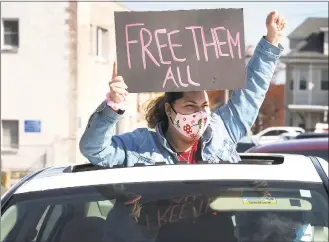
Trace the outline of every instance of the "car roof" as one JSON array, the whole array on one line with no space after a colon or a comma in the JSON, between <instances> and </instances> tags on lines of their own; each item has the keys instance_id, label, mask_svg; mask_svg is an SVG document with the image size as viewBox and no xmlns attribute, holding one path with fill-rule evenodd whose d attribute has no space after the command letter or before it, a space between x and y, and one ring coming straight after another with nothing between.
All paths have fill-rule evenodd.
<instances>
[{"instance_id":1,"label":"car roof","mask_svg":"<svg viewBox=\"0 0 329 242\"><path fill-rule=\"evenodd\" d=\"M318 137L316 138L325 137L329 137L329 133L322 133L310 132L306 132L304 133L298 134L296 137L296 139L303 138L309 138L314 137L314 138Z\"/></svg>"},{"instance_id":2,"label":"car roof","mask_svg":"<svg viewBox=\"0 0 329 242\"><path fill-rule=\"evenodd\" d=\"M288 131L293 130L304 130L304 129L300 127L284 126L273 126L269 127L263 130L269 131L272 130L290 130Z\"/></svg>"},{"instance_id":3,"label":"car roof","mask_svg":"<svg viewBox=\"0 0 329 242\"><path fill-rule=\"evenodd\" d=\"M269 153L274 151L278 151L284 153L285 151L300 150L328 150L328 137L323 137L325 138L317 138L299 139L280 141L274 143L260 145L252 148L247 152L265 152Z\"/></svg>"},{"instance_id":4,"label":"car roof","mask_svg":"<svg viewBox=\"0 0 329 242\"><path fill-rule=\"evenodd\" d=\"M49 168L41 172L18 188L15 193L23 193L73 187L91 186L98 185L128 183L151 182L183 181L226 180L224 181L235 180L256 180L279 181L316 182L322 182L310 158L299 155L247 154L243 154L243 160L248 161L259 161L258 163L222 164L173 165L158 165L139 167L130 167L122 168L102 169L86 171L74 171L73 167L67 167ZM270 160L274 164L263 165ZM298 172L293 172L296 168L298 164Z\"/></svg>"}]
</instances>

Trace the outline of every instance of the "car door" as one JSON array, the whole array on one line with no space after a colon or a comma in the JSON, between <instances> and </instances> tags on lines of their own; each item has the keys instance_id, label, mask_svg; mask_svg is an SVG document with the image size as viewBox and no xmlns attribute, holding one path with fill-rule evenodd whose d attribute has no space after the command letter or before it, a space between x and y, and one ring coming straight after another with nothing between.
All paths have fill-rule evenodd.
<instances>
[{"instance_id":1,"label":"car door","mask_svg":"<svg viewBox=\"0 0 329 242\"><path fill-rule=\"evenodd\" d=\"M279 139L279 136L284 133L288 133L287 132L286 130L272 130L270 131L269 131L265 133L261 136L259 138L259 143L261 144L265 144L273 142Z\"/></svg>"}]
</instances>

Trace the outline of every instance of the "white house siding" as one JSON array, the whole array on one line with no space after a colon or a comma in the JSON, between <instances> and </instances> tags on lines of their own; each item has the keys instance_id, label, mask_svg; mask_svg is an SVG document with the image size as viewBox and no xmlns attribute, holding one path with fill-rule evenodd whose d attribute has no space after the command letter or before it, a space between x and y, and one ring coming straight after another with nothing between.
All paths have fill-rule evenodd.
<instances>
[{"instance_id":1,"label":"white house siding","mask_svg":"<svg viewBox=\"0 0 329 242\"><path fill-rule=\"evenodd\" d=\"M1 52L1 120L19 120L19 147L16 154L4 154L5 147L2 147L2 169L16 169L27 168L34 164L42 155L47 154L49 163L54 162L54 149L59 146L56 140L61 141L67 140L68 136L68 63L68 42L67 35L68 29L65 23L67 16L66 9L69 3L65 2L1 2L1 18L19 18L19 50L15 53ZM41 120L41 133L24 133L24 120ZM55 152L60 156L64 153L59 150ZM62 160L59 156L56 160Z\"/></svg>"},{"instance_id":2,"label":"white house siding","mask_svg":"<svg viewBox=\"0 0 329 242\"><path fill-rule=\"evenodd\" d=\"M286 125L290 125L297 126L303 122L299 115L294 111L288 111L290 110L286 107L291 104L296 105L303 105L328 106L328 91L324 90L321 90L321 71L329 68L325 63L311 62L307 64L298 64L296 63L287 65L286 74L287 80L285 90L285 96L286 110L285 121ZM306 129L314 129L316 123L324 121L324 112L315 112L313 111L309 112L305 112L301 113L304 117L305 125ZM303 90L299 90L299 86L300 72L301 69L307 71L307 78L308 84L313 85L313 87L309 89ZM293 90L290 89L291 81L293 81Z\"/></svg>"}]
</instances>

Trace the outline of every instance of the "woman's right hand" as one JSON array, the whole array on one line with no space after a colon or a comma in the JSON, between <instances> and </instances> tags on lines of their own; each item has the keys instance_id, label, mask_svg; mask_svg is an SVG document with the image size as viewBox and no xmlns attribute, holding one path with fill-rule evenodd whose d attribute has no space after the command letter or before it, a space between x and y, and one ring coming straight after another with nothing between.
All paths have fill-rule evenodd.
<instances>
[{"instance_id":1,"label":"woman's right hand","mask_svg":"<svg viewBox=\"0 0 329 242\"><path fill-rule=\"evenodd\" d=\"M110 89L109 96L112 101L118 104L124 102L128 93L127 89L128 87L125 83L122 76L117 76L117 65L115 61L113 65L112 79L109 83Z\"/></svg>"}]
</instances>

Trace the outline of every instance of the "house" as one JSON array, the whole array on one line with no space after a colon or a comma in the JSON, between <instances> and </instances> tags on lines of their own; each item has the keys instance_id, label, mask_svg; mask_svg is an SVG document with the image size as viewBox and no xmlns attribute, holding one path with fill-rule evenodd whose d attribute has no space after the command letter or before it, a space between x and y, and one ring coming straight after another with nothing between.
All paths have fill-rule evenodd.
<instances>
[{"instance_id":1,"label":"house","mask_svg":"<svg viewBox=\"0 0 329 242\"><path fill-rule=\"evenodd\" d=\"M2 170L19 170L34 169L44 166L66 164L85 161L79 150L78 145L81 136L93 111L105 97L112 74L112 66L116 55L115 42L114 11L128 11L125 7L118 3L112 2L80 2L64 1L46 2L38 1L36 2L2 2L1 7L1 144ZM137 101L136 95L132 95L132 100L136 105L131 105L132 109L136 109ZM128 113L136 110L127 110Z\"/></svg>"},{"instance_id":2,"label":"house","mask_svg":"<svg viewBox=\"0 0 329 242\"><path fill-rule=\"evenodd\" d=\"M328 122L328 90L329 86L328 77L328 18L308 18L300 25L288 36L290 43L291 52L281 58L281 61L286 64L285 108L285 125L290 126L299 126L309 130L314 130L316 122Z\"/></svg>"},{"instance_id":3,"label":"house","mask_svg":"<svg viewBox=\"0 0 329 242\"><path fill-rule=\"evenodd\" d=\"M284 85L277 83L276 77L283 69L282 65L279 64L276 68L273 75L270 86L267 93L263 103L259 111L259 114L251 130L252 133L257 133L268 127L275 126L284 126L284 102L283 104L284 96ZM213 91L208 91L209 101L210 99L211 108L214 109L221 106L226 103L232 94L232 90L217 90ZM246 64L248 63L253 54L255 49L253 45L247 45L245 52Z\"/></svg>"}]
</instances>

